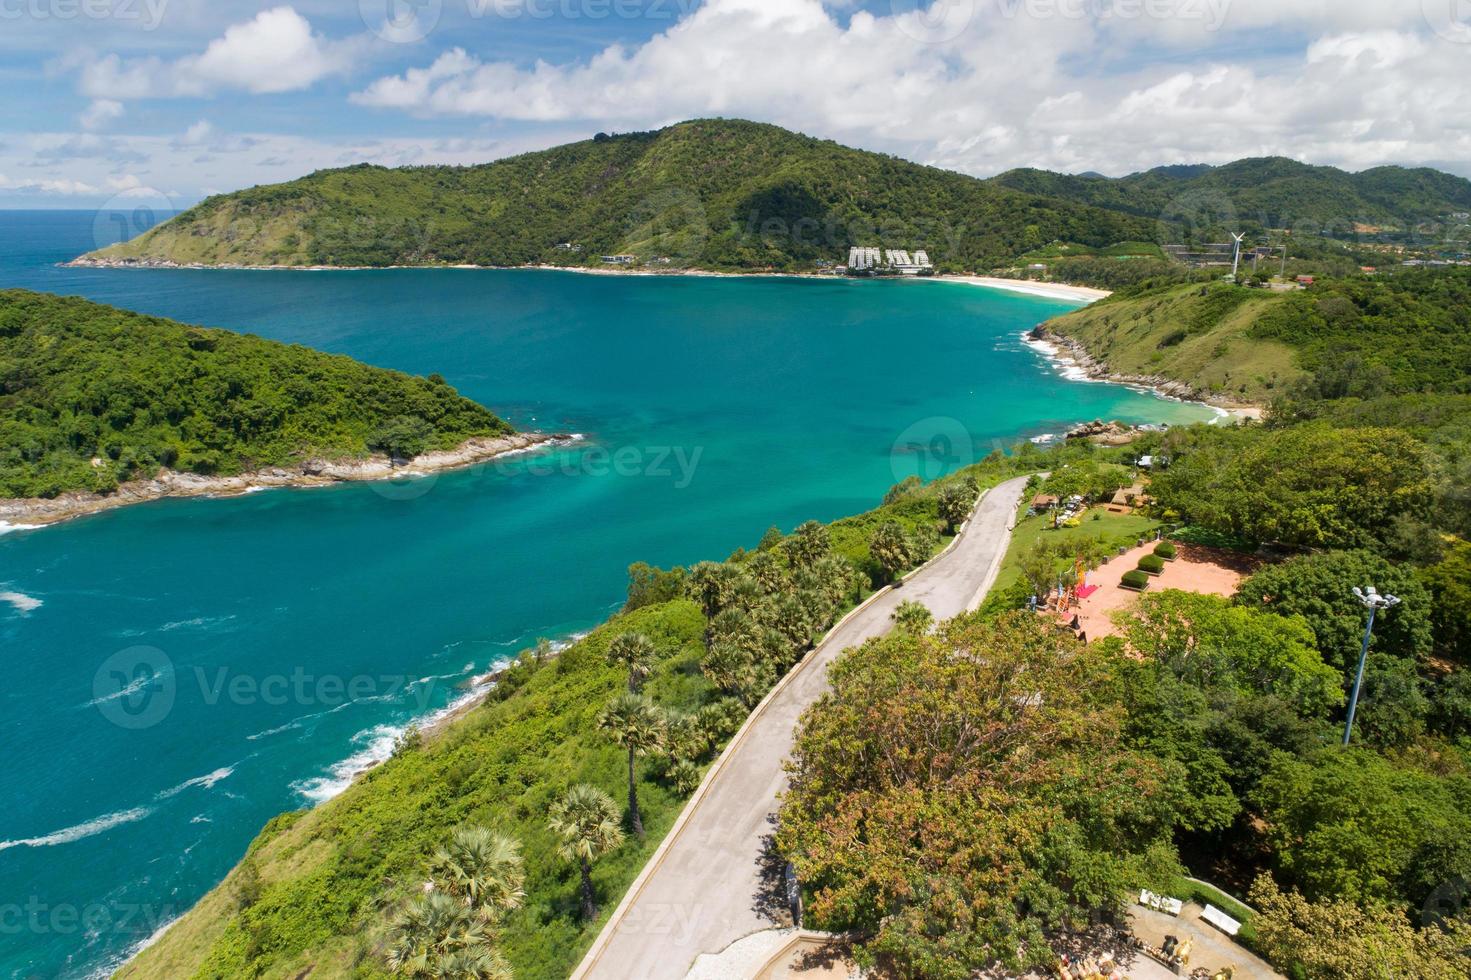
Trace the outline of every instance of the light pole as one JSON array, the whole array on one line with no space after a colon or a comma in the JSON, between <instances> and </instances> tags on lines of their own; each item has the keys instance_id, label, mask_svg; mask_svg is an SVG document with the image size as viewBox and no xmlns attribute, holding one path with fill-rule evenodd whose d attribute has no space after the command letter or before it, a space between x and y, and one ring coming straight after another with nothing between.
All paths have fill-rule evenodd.
<instances>
[{"instance_id":1,"label":"light pole","mask_svg":"<svg viewBox=\"0 0 1471 980\"><path fill-rule=\"evenodd\" d=\"M1382 609L1386 610L1399 604L1401 600L1397 597L1388 594L1380 595L1372 585L1361 589L1355 586L1352 590L1354 595L1370 612L1362 643L1356 678L1349 707L1342 743L1346 747L1349 743L1362 683L1368 649L1377 612Z\"/></svg>"}]
</instances>

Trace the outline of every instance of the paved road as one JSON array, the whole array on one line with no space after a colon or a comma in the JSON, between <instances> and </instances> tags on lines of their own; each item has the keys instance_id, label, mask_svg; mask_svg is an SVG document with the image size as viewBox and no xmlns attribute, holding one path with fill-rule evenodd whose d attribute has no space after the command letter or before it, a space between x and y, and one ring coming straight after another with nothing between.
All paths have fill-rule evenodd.
<instances>
[{"instance_id":1,"label":"paved road","mask_svg":"<svg viewBox=\"0 0 1471 980\"><path fill-rule=\"evenodd\" d=\"M1005 552L1026 478L1018 477L985 493L960 539L949 551L912 575L901 587L886 591L847 619L769 698L727 753L600 935L573 977L591 980L681 980L698 954L720 951L739 938L775 924L765 911L772 904L763 894L765 841L772 831L778 795L787 785L782 763L790 756L800 713L827 689L827 667L842 651L888 631L893 610L904 600L920 600L941 620L976 607L991 584Z\"/></svg>"}]
</instances>

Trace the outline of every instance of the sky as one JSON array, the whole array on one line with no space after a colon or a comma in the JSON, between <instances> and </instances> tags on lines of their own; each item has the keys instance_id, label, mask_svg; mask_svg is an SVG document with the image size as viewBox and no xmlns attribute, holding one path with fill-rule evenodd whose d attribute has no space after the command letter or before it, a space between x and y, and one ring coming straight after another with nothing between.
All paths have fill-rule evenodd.
<instances>
[{"instance_id":1,"label":"sky","mask_svg":"<svg viewBox=\"0 0 1471 980\"><path fill-rule=\"evenodd\" d=\"M749 118L980 177L1021 166L1119 175L1164 164L1213 163L1271 154L1356 170L1388 163L1432 166L1471 177L1471 0L745 0L302 0L257 4L226 0L0 0L0 208L94 208L137 200L180 209L212 194L364 161L387 165L479 162L614 131L644 130L699 116Z\"/></svg>"}]
</instances>

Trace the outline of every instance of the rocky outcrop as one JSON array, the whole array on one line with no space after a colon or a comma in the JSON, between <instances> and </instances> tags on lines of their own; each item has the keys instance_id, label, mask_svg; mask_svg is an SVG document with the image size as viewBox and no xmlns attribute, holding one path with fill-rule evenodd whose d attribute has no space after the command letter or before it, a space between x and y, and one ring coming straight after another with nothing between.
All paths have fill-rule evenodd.
<instances>
[{"instance_id":1,"label":"rocky outcrop","mask_svg":"<svg viewBox=\"0 0 1471 980\"><path fill-rule=\"evenodd\" d=\"M266 488L318 486L351 481L369 481L418 476L484 462L497 457L576 437L564 434L518 433L504 436L471 438L452 450L429 451L408 462L397 462L381 455L341 459L308 459L287 467L275 467L232 476L210 476L162 470L152 479L126 482L109 494L74 492L46 498L0 500L0 521L15 524L47 524L130 504L170 497L229 496Z\"/></svg>"},{"instance_id":2,"label":"rocky outcrop","mask_svg":"<svg viewBox=\"0 0 1471 980\"><path fill-rule=\"evenodd\" d=\"M1066 439L1086 439L1102 445L1116 446L1128 444L1137 436L1137 431L1134 427L1116 420L1107 422L1095 420L1074 428L1066 433Z\"/></svg>"},{"instance_id":3,"label":"rocky outcrop","mask_svg":"<svg viewBox=\"0 0 1471 980\"><path fill-rule=\"evenodd\" d=\"M1031 340L1051 345L1058 350L1060 357L1078 368L1090 379L1146 388L1164 396L1181 400L1199 402L1227 409L1256 408L1196 387L1182 380L1156 375L1125 374L1112 371L1106 361L1098 360L1078 341L1049 329L1046 324L1039 324L1028 335Z\"/></svg>"}]
</instances>

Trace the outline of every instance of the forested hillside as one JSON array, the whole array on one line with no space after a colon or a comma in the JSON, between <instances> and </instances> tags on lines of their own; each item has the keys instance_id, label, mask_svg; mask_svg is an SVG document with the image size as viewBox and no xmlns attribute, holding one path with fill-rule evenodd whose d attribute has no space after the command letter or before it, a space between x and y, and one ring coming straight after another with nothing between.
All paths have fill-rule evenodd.
<instances>
[{"instance_id":1,"label":"forested hillside","mask_svg":"<svg viewBox=\"0 0 1471 980\"><path fill-rule=\"evenodd\" d=\"M510 433L511 427L486 409L461 396L440 377L417 378L294 345L132 313L80 299L0 289L0 496L45 497L72 490L112 491L124 480L151 476L162 468L211 475L226 475L318 457L347 458L378 451L409 457L429 449L450 449L472 437Z\"/></svg>"},{"instance_id":2,"label":"forested hillside","mask_svg":"<svg viewBox=\"0 0 1471 980\"><path fill-rule=\"evenodd\" d=\"M1020 191L1097 206L1158 221L1189 223L1198 232L1209 231L1217 218L1231 222L1232 229L1320 229L1329 232L1351 232L1355 226L1375 226L1405 233L1419 223L1471 210L1471 181L1428 168L1379 167L1354 174L1329 166L1312 166L1281 157L1243 159L1223 166L1165 166L1119 178L1068 175L1033 169L1012 170L995 177L994 182Z\"/></svg>"},{"instance_id":3,"label":"forested hillside","mask_svg":"<svg viewBox=\"0 0 1471 980\"><path fill-rule=\"evenodd\" d=\"M629 253L642 259L669 258L670 265L730 269L810 267L816 260L845 260L849 245L883 241L892 247L928 248L934 260L949 268L984 268L1057 238L1099 245L1142 237L1150 226L1139 219L1061 200L1047 200L960 175L742 120L699 120L652 132L603 137L471 167L384 168L366 165L316 173L296 181L214 197L135 240L103 251L93 257L212 264L328 265L597 263L603 253ZM558 243L579 244L581 252L555 249Z\"/></svg>"},{"instance_id":4,"label":"forested hillside","mask_svg":"<svg viewBox=\"0 0 1471 980\"><path fill-rule=\"evenodd\" d=\"M1306 384L1323 397L1364 396L1411 392L1465 392L1471 389L1471 268L1401 270L1389 275L1321 279L1309 289L1279 292L1215 282L1131 289L1045 324L1047 331L1076 340L1112 374L1158 376L1187 383L1202 392L1264 403L1290 394L1294 385Z\"/></svg>"}]
</instances>

